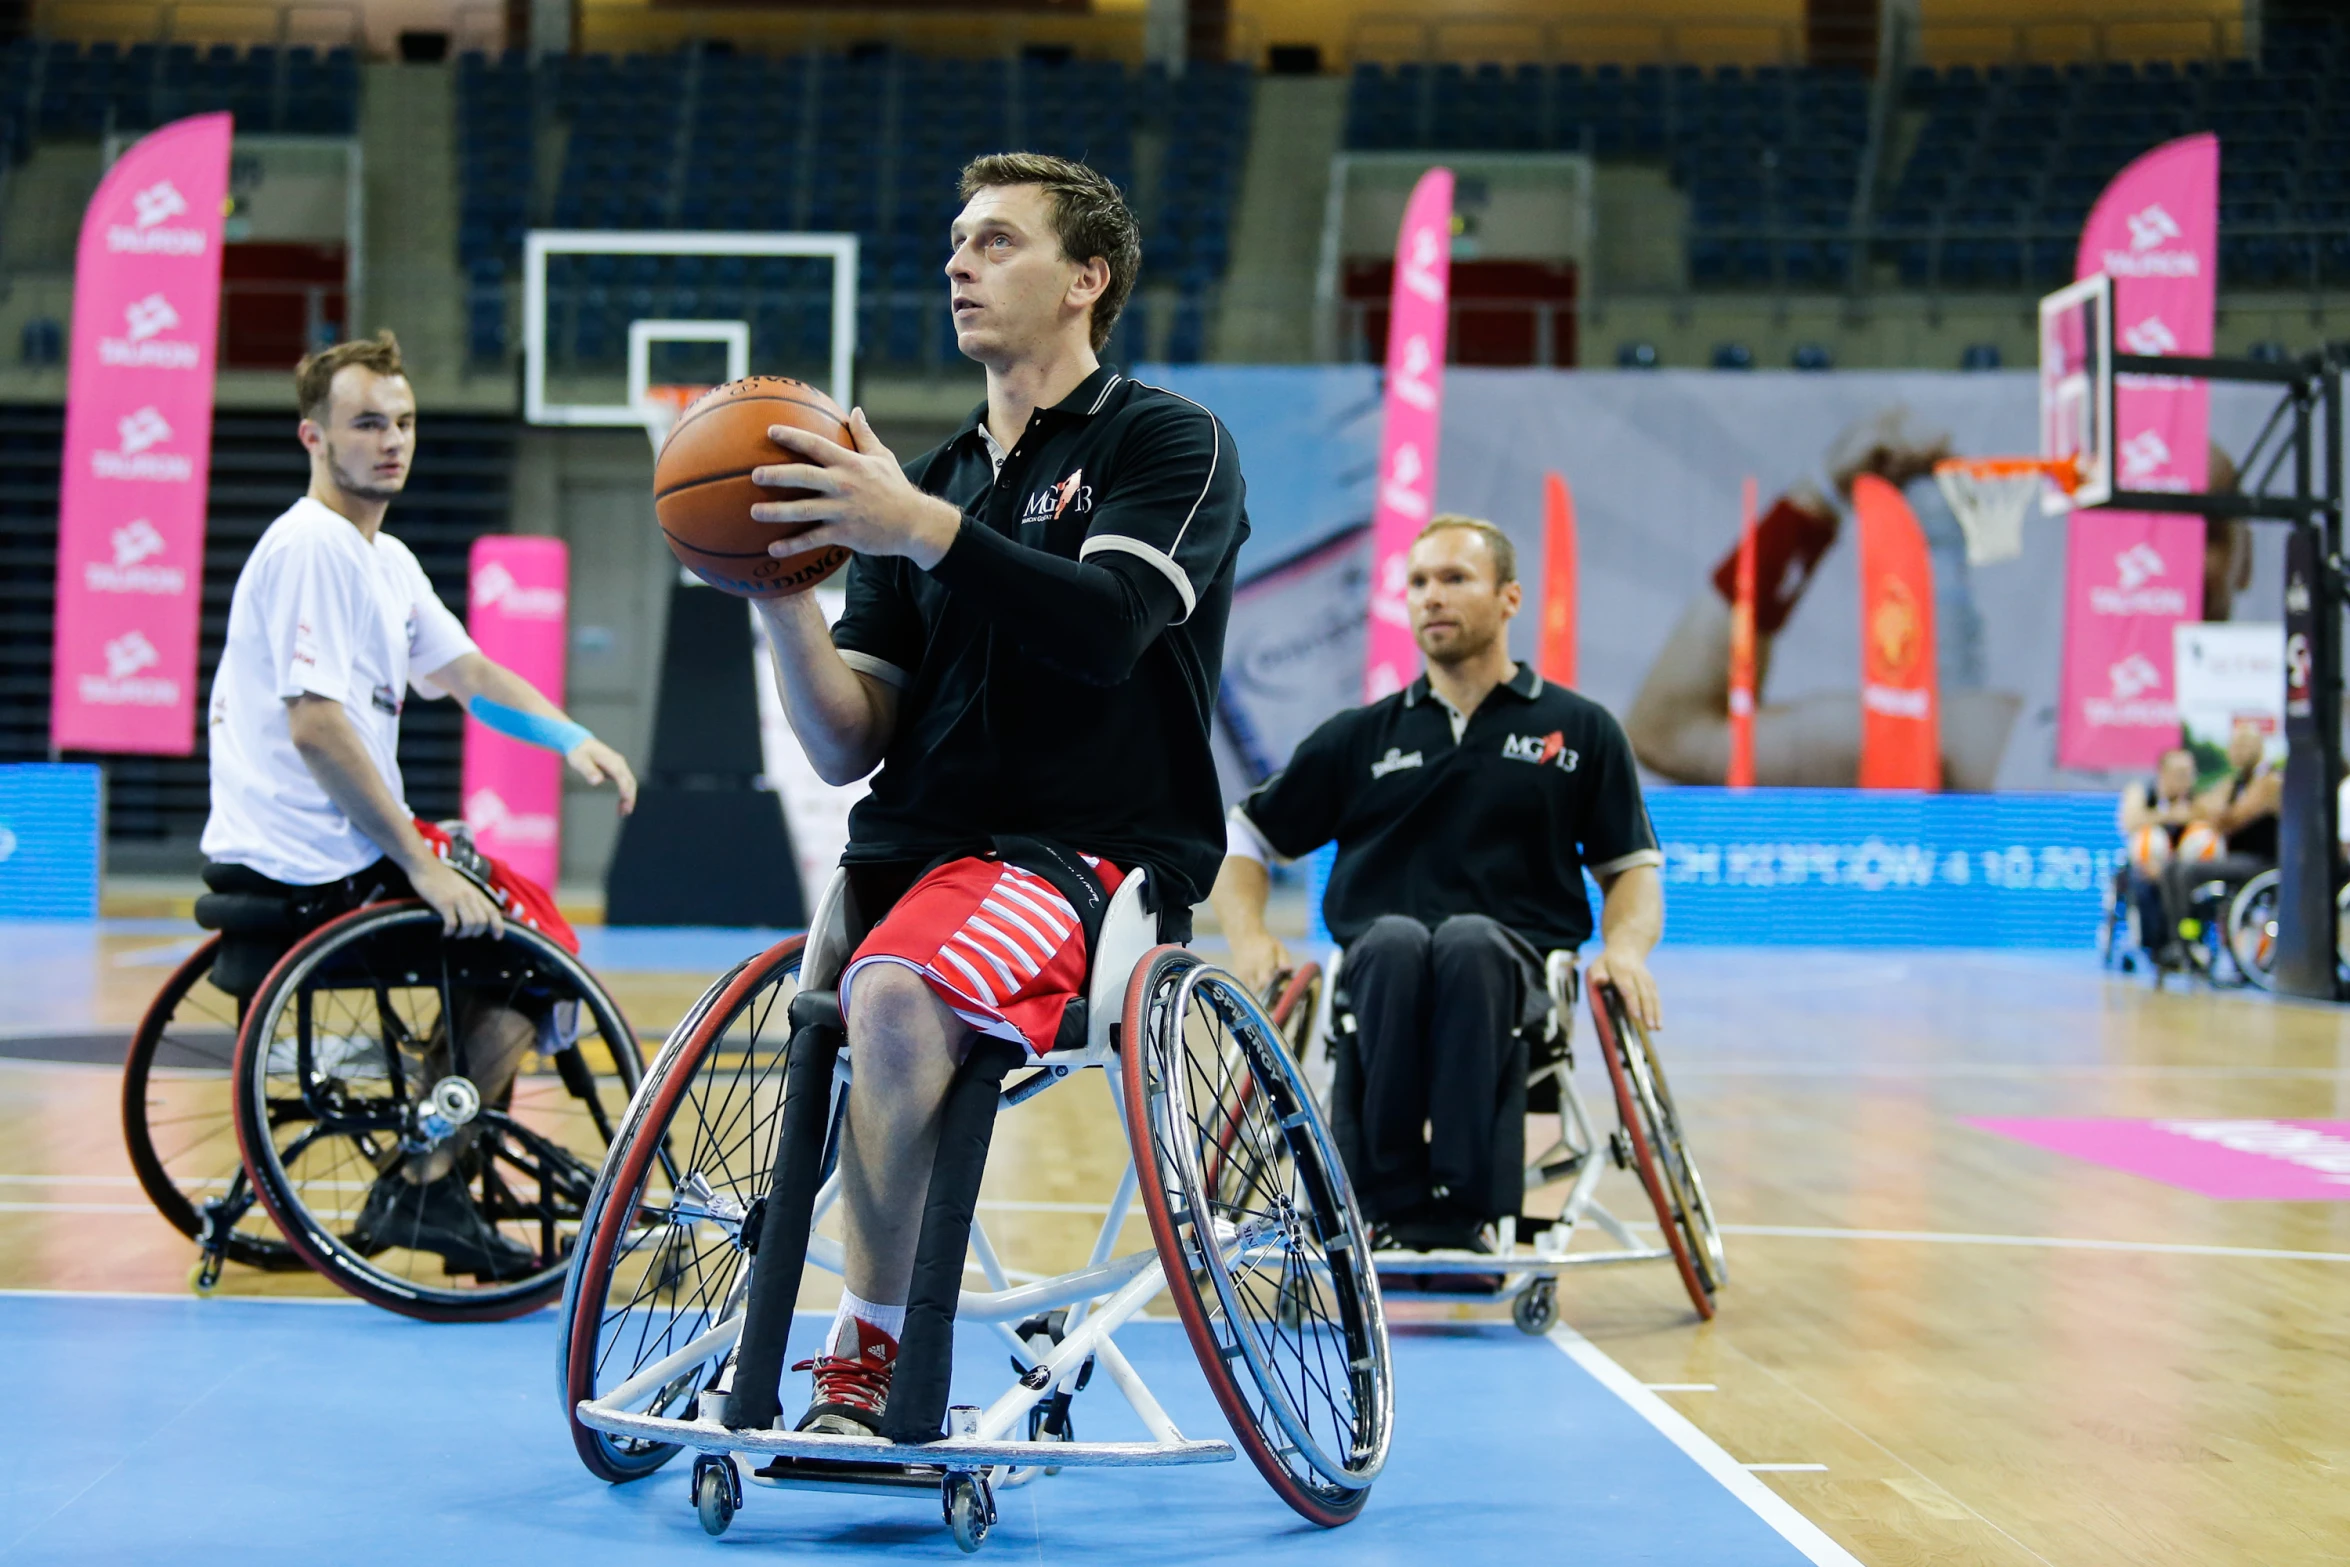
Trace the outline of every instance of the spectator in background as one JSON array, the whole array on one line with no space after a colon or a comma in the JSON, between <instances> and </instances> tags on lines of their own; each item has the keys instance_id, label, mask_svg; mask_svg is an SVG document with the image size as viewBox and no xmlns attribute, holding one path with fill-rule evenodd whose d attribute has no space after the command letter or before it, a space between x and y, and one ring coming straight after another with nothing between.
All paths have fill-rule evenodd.
<instances>
[{"instance_id":1,"label":"spectator in background","mask_svg":"<svg viewBox=\"0 0 2350 1567\"><path fill-rule=\"evenodd\" d=\"M2128 848L2127 893L2138 913L2141 939L2161 967L2183 967L2185 960L2177 929L2183 907L2173 902L2168 877L2174 865L2208 861L2220 852L2219 839L2204 827L2190 843L2187 835L2198 826L2197 765L2193 751L2182 744L2162 753L2154 779L2126 785L2120 799L2119 824Z\"/></svg>"}]
</instances>

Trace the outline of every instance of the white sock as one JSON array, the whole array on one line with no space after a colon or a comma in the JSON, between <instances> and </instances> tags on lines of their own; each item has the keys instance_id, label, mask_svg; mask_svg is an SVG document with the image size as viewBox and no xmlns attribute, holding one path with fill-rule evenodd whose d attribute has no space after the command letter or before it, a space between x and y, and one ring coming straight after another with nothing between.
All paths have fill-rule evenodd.
<instances>
[{"instance_id":1,"label":"white sock","mask_svg":"<svg viewBox=\"0 0 2350 1567\"><path fill-rule=\"evenodd\" d=\"M854 1335L847 1329L851 1319L862 1320L887 1334L894 1343L902 1338L907 1309L905 1305L885 1306L867 1301L844 1289L832 1328L826 1342L826 1353L838 1356L855 1347Z\"/></svg>"}]
</instances>

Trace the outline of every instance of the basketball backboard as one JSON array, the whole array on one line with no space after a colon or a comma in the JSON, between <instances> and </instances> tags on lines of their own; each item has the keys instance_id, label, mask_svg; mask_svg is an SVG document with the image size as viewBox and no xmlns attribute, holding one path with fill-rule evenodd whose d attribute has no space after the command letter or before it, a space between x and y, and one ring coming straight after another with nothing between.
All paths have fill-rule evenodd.
<instances>
[{"instance_id":1,"label":"basketball backboard","mask_svg":"<svg viewBox=\"0 0 2350 1567\"><path fill-rule=\"evenodd\" d=\"M857 331L859 240L854 234L533 230L525 236L522 337L526 420L536 425L642 426L644 388L668 379L653 362L654 347L667 343L720 343L726 348L730 379L750 372L795 374L822 385L844 407L850 406Z\"/></svg>"},{"instance_id":2,"label":"basketball backboard","mask_svg":"<svg viewBox=\"0 0 2350 1567\"><path fill-rule=\"evenodd\" d=\"M2079 478L2068 500L2052 494L2043 499L2047 508L2103 506L2113 495L2112 435L2115 408L2113 299L2111 278L2100 272L2043 297L2039 307L2041 456L2075 462Z\"/></svg>"}]
</instances>

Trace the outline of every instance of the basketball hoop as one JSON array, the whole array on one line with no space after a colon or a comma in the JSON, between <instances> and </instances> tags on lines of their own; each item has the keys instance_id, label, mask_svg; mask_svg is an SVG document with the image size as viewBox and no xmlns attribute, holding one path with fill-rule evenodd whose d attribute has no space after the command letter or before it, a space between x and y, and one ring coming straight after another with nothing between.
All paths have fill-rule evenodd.
<instances>
[{"instance_id":1,"label":"basketball hoop","mask_svg":"<svg viewBox=\"0 0 2350 1567\"><path fill-rule=\"evenodd\" d=\"M645 387L637 399L637 406L657 458L671 430L687 408L711 390L711 386L694 384L658 384Z\"/></svg>"},{"instance_id":2,"label":"basketball hoop","mask_svg":"<svg viewBox=\"0 0 2350 1567\"><path fill-rule=\"evenodd\" d=\"M1980 565L2013 558L2022 553L2023 524L2044 486L2053 485L2062 497L2069 497L2079 484L2079 465L2075 460L2027 457L1951 458L1935 464L1933 476L1965 535L1968 564Z\"/></svg>"}]
</instances>

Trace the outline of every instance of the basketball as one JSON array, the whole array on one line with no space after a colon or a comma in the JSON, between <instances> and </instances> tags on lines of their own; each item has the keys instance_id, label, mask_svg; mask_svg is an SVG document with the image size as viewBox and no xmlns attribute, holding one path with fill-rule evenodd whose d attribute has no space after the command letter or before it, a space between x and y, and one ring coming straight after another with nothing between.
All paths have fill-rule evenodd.
<instances>
[{"instance_id":1,"label":"basketball","mask_svg":"<svg viewBox=\"0 0 2350 1567\"><path fill-rule=\"evenodd\" d=\"M750 507L760 502L795 499L807 492L761 488L749 476L760 466L799 459L769 439L768 428L781 423L814 432L845 446L854 446L843 413L825 393L802 382L784 377L754 376L716 387L686 409L662 446L655 464L654 493L656 516L664 538L680 563L714 588L746 598L775 598L803 592L826 579L848 560L851 552L837 546L778 558L768 553L769 544L807 530L815 524L772 524L752 520Z\"/></svg>"},{"instance_id":2,"label":"basketball","mask_svg":"<svg viewBox=\"0 0 2350 1567\"><path fill-rule=\"evenodd\" d=\"M2208 825L2197 823L2189 826L2181 836L2174 852L2174 858L2185 862L2196 863L2217 859L2226 852L2225 838Z\"/></svg>"},{"instance_id":3,"label":"basketball","mask_svg":"<svg viewBox=\"0 0 2350 1567\"><path fill-rule=\"evenodd\" d=\"M2130 859L2133 866L2142 874L2150 877L2158 875L2172 857L2172 843L2167 830L2160 826L2151 825L2140 827L2130 836Z\"/></svg>"}]
</instances>

